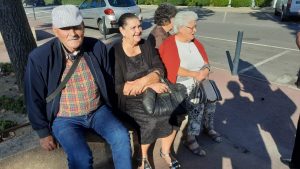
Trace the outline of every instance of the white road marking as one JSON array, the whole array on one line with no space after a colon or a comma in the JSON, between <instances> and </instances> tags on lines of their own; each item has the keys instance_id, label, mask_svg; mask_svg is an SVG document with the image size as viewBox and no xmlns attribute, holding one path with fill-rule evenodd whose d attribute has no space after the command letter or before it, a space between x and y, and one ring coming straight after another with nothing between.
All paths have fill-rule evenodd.
<instances>
[{"instance_id":1,"label":"white road marking","mask_svg":"<svg viewBox=\"0 0 300 169\"><path fill-rule=\"evenodd\" d=\"M224 14L224 16L222 22L225 23L226 22L227 10Z\"/></svg>"},{"instance_id":2,"label":"white road marking","mask_svg":"<svg viewBox=\"0 0 300 169\"><path fill-rule=\"evenodd\" d=\"M298 53L299 49L295 49L291 48L282 47L270 45L261 44L248 42L243 41L242 43L245 44L258 46L267 47L281 49L295 51L297 51ZM209 39L224 41L236 43L236 41L235 40L231 40L219 38L210 37L206 36L196 36L199 37Z\"/></svg>"},{"instance_id":3,"label":"white road marking","mask_svg":"<svg viewBox=\"0 0 300 169\"><path fill-rule=\"evenodd\" d=\"M244 69L243 69L237 73L243 73L249 70L253 69L257 67L273 60L284 55L285 54L289 53L290 52L289 50L285 50L285 51L271 57L255 64L248 67Z\"/></svg>"}]
</instances>

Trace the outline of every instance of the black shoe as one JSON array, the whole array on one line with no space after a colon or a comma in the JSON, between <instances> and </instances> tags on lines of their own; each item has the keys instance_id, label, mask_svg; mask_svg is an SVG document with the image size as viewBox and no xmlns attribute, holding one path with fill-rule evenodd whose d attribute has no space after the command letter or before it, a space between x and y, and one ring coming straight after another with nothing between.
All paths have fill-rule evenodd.
<instances>
[{"instance_id":1,"label":"black shoe","mask_svg":"<svg viewBox=\"0 0 300 169\"><path fill-rule=\"evenodd\" d=\"M152 168L147 158L141 158L143 159L138 159L139 164L139 168L142 168L140 166L144 165L144 168L142 169L152 169Z\"/></svg>"},{"instance_id":2,"label":"black shoe","mask_svg":"<svg viewBox=\"0 0 300 169\"><path fill-rule=\"evenodd\" d=\"M163 153L161 149L160 152L161 159L162 158L170 157L171 161L171 163L169 165L169 169L180 169L181 167L181 166L177 159L173 157L170 153Z\"/></svg>"}]
</instances>

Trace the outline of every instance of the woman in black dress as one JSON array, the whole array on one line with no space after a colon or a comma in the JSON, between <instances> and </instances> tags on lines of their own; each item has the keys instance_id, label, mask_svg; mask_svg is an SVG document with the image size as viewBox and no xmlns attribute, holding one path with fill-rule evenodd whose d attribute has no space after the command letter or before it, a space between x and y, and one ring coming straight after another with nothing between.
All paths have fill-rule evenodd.
<instances>
[{"instance_id":1,"label":"woman in black dress","mask_svg":"<svg viewBox=\"0 0 300 169\"><path fill-rule=\"evenodd\" d=\"M122 41L113 46L110 51L110 57L114 57L115 63L115 87L118 98L118 102L119 108L133 119L137 125L137 129L139 132L139 139L141 146L141 153L142 159L140 168L145 169L151 169L147 156L150 144L154 142L160 137L162 142L161 152L160 154L170 166L171 169L180 168L178 161L170 155L170 149L176 134L178 127L170 124L170 116L158 117L151 116L145 112L142 103L142 94L147 88L151 88L158 93L163 93L168 91L168 87L163 83L160 82L160 76L164 76L165 73L163 65L155 51L155 48L148 42L141 38L142 30L141 24L138 18L134 14L126 13L121 16L119 20L120 31L122 35Z\"/></svg>"}]
</instances>

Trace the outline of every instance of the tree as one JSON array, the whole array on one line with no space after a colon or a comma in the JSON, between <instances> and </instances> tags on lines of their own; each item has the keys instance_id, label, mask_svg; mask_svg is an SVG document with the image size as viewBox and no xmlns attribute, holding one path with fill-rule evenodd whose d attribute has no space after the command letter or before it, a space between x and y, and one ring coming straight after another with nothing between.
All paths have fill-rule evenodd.
<instances>
[{"instance_id":1,"label":"tree","mask_svg":"<svg viewBox=\"0 0 300 169\"><path fill-rule=\"evenodd\" d=\"M37 47L36 43L30 28L21 0L0 0L0 31L5 45L16 76L18 86L20 91L23 91L23 80L25 68L27 63L28 55L33 49Z\"/></svg>"}]
</instances>

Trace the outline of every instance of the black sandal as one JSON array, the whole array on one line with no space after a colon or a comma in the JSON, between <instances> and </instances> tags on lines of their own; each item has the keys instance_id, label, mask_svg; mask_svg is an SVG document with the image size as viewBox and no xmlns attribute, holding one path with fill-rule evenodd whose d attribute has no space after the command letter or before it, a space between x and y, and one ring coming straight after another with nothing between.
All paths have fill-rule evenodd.
<instances>
[{"instance_id":1,"label":"black sandal","mask_svg":"<svg viewBox=\"0 0 300 169\"><path fill-rule=\"evenodd\" d=\"M162 153L162 150L160 150L160 154L161 158L163 158L170 157L171 161L170 165L169 163L169 168L172 169L177 169L181 168L181 166L177 159L176 159L169 153Z\"/></svg>"},{"instance_id":2,"label":"black sandal","mask_svg":"<svg viewBox=\"0 0 300 169\"><path fill-rule=\"evenodd\" d=\"M141 159L138 159L138 160L140 164L139 166L142 166L140 165L144 164L144 168L142 169L152 169L152 168L147 158L145 157Z\"/></svg>"},{"instance_id":3,"label":"black sandal","mask_svg":"<svg viewBox=\"0 0 300 169\"><path fill-rule=\"evenodd\" d=\"M183 141L183 145L194 154L202 157L205 156L206 156L206 154L205 150L204 150L201 148L195 138L194 140L188 141ZM194 144L197 144L198 146L194 148L192 148L190 147Z\"/></svg>"},{"instance_id":4,"label":"black sandal","mask_svg":"<svg viewBox=\"0 0 300 169\"><path fill-rule=\"evenodd\" d=\"M221 135L217 132L215 130L211 129L212 130L206 130L206 134L214 141L218 143L222 142L222 140Z\"/></svg>"}]
</instances>

